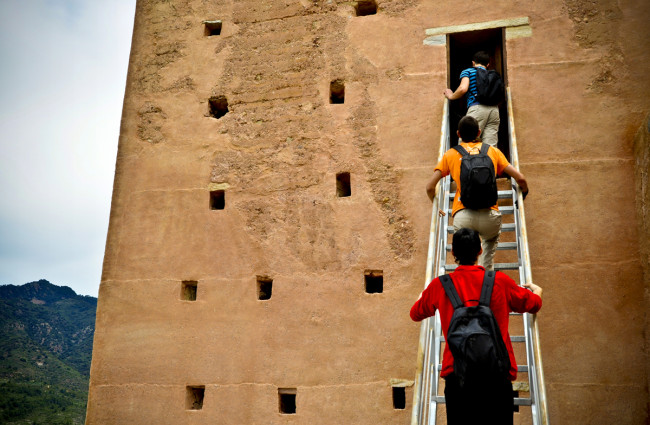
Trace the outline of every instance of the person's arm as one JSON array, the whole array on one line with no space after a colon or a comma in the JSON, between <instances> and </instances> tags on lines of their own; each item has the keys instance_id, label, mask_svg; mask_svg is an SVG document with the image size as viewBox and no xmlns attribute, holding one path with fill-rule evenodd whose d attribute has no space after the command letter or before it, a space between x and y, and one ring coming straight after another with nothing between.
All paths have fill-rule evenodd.
<instances>
[{"instance_id":1,"label":"person's arm","mask_svg":"<svg viewBox=\"0 0 650 425\"><path fill-rule=\"evenodd\" d=\"M454 93L448 87L443 93L447 99L451 100L455 100L460 98L466 94L469 89L470 82L468 77L463 77L459 86Z\"/></svg>"},{"instance_id":2,"label":"person's arm","mask_svg":"<svg viewBox=\"0 0 650 425\"><path fill-rule=\"evenodd\" d=\"M432 178L431 179L426 186L427 195L432 202L434 198L436 193L436 186L443 176L441 171L437 169L436 169L433 174Z\"/></svg>"},{"instance_id":3,"label":"person's arm","mask_svg":"<svg viewBox=\"0 0 650 425\"><path fill-rule=\"evenodd\" d=\"M532 283L526 283L522 285L524 287L531 290L535 295L538 295L541 299L542 295L542 291L543 292L542 288L537 285L536 285L531 282Z\"/></svg>"},{"instance_id":4,"label":"person's arm","mask_svg":"<svg viewBox=\"0 0 650 425\"><path fill-rule=\"evenodd\" d=\"M517 183L522 191L524 200L529 191L528 185L524 175L514 167L512 165L508 165L504 170L504 173L508 174L510 177L514 178Z\"/></svg>"},{"instance_id":5,"label":"person's arm","mask_svg":"<svg viewBox=\"0 0 650 425\"><path fill-rule=\"evenodd\" d=\"M432 289L433 281L420 295L417 301L415 302L410 311L410 316L412 320L418 322L427 318L435 315L436 308L433 303L432 296Z\"/></svg>"},{"instance_id":6,"label":"person's arm","mask_svg":"<svg viewBox=\"0 0 650 425\"><path fill-rule=\"evenodd\" d=\"M528 283L518 286L509 276L506 280L509 287L507 291L508 304L511 311L522 313L536 313L542 308L542 300L541 296L542 292L542 288L532 283Z\"/></svg>"}]
</instances>

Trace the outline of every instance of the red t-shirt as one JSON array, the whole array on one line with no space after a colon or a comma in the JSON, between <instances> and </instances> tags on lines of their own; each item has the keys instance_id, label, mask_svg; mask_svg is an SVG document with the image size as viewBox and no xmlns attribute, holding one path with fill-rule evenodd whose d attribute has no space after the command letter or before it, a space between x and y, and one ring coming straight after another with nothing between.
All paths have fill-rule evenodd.
<instances>
[{"instance_id":1,"label":"red t-shirt","mask_svg":"<svg viewBox=\"0 0 650 425\"><path fill-rule=\"evenodd\" d=\"M510 379L515 381L517 374L517 365L508 331L509 317L510 312L527 313L535 313L540 310L542 303L541 297L534 294L529 290L519 286L508 276L498 270L495 275L495 281L490 306L500 329L501 334L508 350L511 364ZM440 311L441 322L444 335L447 339L447 332L454 309L444 290L439 278L435 278L428 286L410 310L410 316L412 320L419 321L435 315L436 310ZM482 286L485 269L481 266L459 266L454 272L450 274L460 298L466 306L478 305ZM453 357L451 351L445 346L443 357L441 376L446 376L453 372Z\"/></svg>"}]
</instances>

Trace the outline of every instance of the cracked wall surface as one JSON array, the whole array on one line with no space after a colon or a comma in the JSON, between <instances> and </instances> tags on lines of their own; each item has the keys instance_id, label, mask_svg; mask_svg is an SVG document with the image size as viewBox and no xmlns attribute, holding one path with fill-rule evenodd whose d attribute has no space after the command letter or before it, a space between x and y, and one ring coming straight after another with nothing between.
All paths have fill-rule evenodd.
<instances>
[{"instance_id":1,"label":"cracked wall surface","mask_svg":"<svg viewBox=\"0 0 650 425\"><path fill-rule=\"evenodd\" d=\"M635 168L636 206L636 210L640 241L639 253L641 260L643 271L645 316L645 354L646 374L647 378L646 385L650 385L650 182L649 178L650 170L650 115L646 116L635 137L634 142ZM650 406L650 399L648 403Z\"/></svg>"},{"instance_id":2,"label":"cracked wall surface","mask_svg":"<svg viewBox=\"0 0 650 425\"><path fill-rule=\"evenodd\" d=\"M520 163L531 189L526 208L533 277L544 289L544 307L538 316L551 420L555 424L644 424L648 419L648 382L647 207L636 214L635 164L644 156L634 152L634 139L650 108L650 86L639 78L647 71L650 3L603 0L521 1L498 0L477 12L473 4L420 0L379 0L377 15L355 17L354 2L331 0L138 0L94 342L87 424L283 424L409 424L420 326L409 321L408 310L423 288L431 209L424 187L437 161L444 90L448 83L446 45L424 45L425 29L527 17L530 31L506 41L508 80L512 90ZM281 415L278 410L278 388L296 388L296 415ZM202 410L185 411L187 385L206 386ZM364 270L382 270L383 293L369 295L364 290ZM257 275L273 279L272 297L265 301L257 300ZM209 98L225 96L229 111L219 119L210 116ZM350 172L351 197L337 197L336 174ZM391 391L396 382L406 387L406 409L394 409ZM339 79L345 86L344 104L330 104L330 83ZM197 281L197 301L181 300L182 281ZM225 209L211 211L209 191L225 190ZM203 22L221 20L221 35L206 36ZM524 415L516 414L516 423L529 423Z\"/></svg>"}]
</instances>

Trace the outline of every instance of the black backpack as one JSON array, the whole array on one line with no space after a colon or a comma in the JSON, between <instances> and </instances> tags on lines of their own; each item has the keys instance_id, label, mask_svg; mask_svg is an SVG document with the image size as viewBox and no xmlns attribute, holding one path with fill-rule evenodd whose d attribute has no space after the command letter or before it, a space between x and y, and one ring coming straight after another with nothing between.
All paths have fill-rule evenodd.
<instances>
[{"instance_id":1,"label":"black backpack","mask_svg":"<svg viewBox=\"0 0 650 425\"><path fill-rule=\"evenodd\" d=\"M498 73L493 70L487 70L480 67L476 67L477 101L481 104L491 106L497 105L505 99L505 90L503 81Z\"/></svg>"},{"instance_id":2,"label":"black backpack","mask_svg":"<svg viewBox=\"0 0 650 425\"><path fill-rule=\"evenodd\" d=\"M462 155L461 164L460 181L461 201L465 207L472 209L490 208L497 203L498 195L496 179L496 174L493 161L487 154L490 147L488 144L483 143L479 153L471 156L462 146L457 145L453 148Z\"/></svg>"},{"instance_id":3,"label":"black backpack","mask_svg":"<svg viewBox=\"0 0 650 425\"><path fill-rule=\"evenodd\" d=\"M439 276L442 285L454 308L447 335L446 342L454 358L454 371L462 388L466 382L484 383L507 378L511 366L509 355L495 318L489 306L495 278L495 271L485 271L479 305L471 307L465 307L459 296L449 275L443 275Z\"/></svg>"}]
</instances>

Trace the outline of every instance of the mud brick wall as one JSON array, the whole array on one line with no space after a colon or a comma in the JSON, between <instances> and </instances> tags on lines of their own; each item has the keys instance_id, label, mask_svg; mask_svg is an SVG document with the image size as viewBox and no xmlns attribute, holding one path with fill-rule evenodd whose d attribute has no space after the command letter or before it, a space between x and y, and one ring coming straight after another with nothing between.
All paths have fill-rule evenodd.
<instances>
[{"instance_id":1,"label":"mud brick wall","mask_svg":"<svg viewBox=\"0 0 650 425\"><path fill-rule=\"evenodd\" d=\"M376 12L363 17L368 3L331 0L138 0L124 106L109 230L99 299L86 424L409 424L419 331L407 312L423 287L431 207L423 189L437 162L444 88L448 85L446 45L425 45L425 29L524 17L529 18L531 35L504 40L508 81L512 91L520 162L532 188L526 207L534 280L545 288L544 306L539 318L552 423L643 424L648 418L647 330L643 275L648 259L639 255L643 235L636 214L634 137L650 106L650 86L639 78L647 71L649 5L643 2L585 1L497 1L478 11L470 1L378 0ZM220 20L218 35L205 28ZM332 103L331 94L345 96Z\"/></svg>"}]
</instances>

